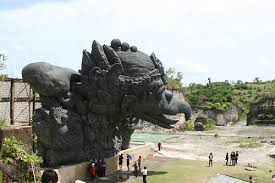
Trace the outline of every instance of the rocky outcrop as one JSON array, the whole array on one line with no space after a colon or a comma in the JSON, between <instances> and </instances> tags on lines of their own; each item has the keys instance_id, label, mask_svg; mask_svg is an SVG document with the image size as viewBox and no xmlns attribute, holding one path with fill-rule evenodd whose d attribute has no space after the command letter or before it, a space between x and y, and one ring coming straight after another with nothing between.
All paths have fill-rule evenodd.
<instances>
[{"instance_id":1,"label":"rocky outcrop","mask_svg":"<svg viewBox=\"0 0 275 183\"><path fill-rule=\"evenodd\" d=\"M192 120L195 121L195 119L199 116L213 119L216 123L216 125L220 126L224 126L228 125L233 122L238 120L240 118L243 111L240 107L236 105L232 105L228 110L224 111L217 110L211 109L207 109L195 108L194 106L192 113Z\"/></svg>"},{"instance_id":2,"label":"rocky outcrop","mask_svg":"<svg viewBox=\"0 0 275 183\"><path fill-rule=\"evenodd\" d=\"M265 120L267 119L261 120L257 119L257 116L260 114L273 114L274 117L275 115L275 97L265 97L267 98L263 98L260 100L251 104L249 112L247 118L247 125L262 124L270 124L275 123L271 120Z\"/></svg>"}]
</instances>

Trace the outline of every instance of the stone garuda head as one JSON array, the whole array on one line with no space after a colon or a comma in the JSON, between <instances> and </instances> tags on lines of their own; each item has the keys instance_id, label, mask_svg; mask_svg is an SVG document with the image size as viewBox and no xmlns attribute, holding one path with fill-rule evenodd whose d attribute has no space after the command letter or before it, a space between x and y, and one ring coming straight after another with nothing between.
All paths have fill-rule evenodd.
<instances>
[{"instance_id":1,"label":"stone garuda head","mask_svg":"<svg viewBox=\"0 0 275 183\"><path fill-rule=\"evenodd\" d=\"M191 115L191 107L187 102L174 96L172 92L165 88L166 80L163 66L160 60L154 54L148 55L138 50L136 46L132 46L115 38L109 46L105 45L101 46L97 41L93 42L91 52L84 50L82 60L82 68L78 72L65 68L51 65L47 63L41 62L29 64L23 69L22 73L24 81L30 83L33 89L40 94L42 108L37 109L33 118L34 130L38 137L38 141L42 147L40 151L47 163L51 165L69 163L73 161L80 161L95 157L104 156L104 157L113 155L122 149L128 148L131 134L133 133L135 124L142 119L164 128L174 128L170 125L176 124L177 120L172 120L166 115L175 115L180 113L184 113L187 120ZM83 149L83 157L77 160L73 157L75 147Z\"/></svg>"}]
</instances>

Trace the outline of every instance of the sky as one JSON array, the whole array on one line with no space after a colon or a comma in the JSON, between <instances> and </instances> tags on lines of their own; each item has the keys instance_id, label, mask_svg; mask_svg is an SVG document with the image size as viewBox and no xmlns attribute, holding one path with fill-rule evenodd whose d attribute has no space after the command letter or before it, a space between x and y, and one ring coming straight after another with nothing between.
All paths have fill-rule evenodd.
<instances>
[{"instance_id":1,"label":"sky","mask_svg":"<svg viewBox=\"0 0 275 183\"><path fill-rule=\"evenodd\" d=\"M92 41L96 40L101 44L110 44L111 39L118 38L123 42L127 42L131 45L135 45L140 50L150 55L153 51L163 63L166 68L172 67L183 74L183 84L187 85L191 83L206 83L209 76L212 81L236 80L252 81L256 76L263 80L271 80L275 78L275 0L269 0L157 0L139 0L135 1L125 0L39 0L0 0L0 51L7 56L6 70L2 71L12 77L21 78L21 71L24 66L33 62L49 62L53 64L78 70L80 69L83 49L91 50Z\"/></svg>"}]
</instances>

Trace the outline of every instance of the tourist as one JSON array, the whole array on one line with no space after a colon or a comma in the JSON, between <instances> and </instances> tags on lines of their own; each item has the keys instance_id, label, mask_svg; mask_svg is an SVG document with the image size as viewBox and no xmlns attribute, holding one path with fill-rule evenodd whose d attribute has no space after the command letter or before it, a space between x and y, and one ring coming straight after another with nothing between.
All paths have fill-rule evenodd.
<instances>
[{"instance_id":1,"label":"tourist","mask_svg":"<svg viewBox=\"0 0 275 183\"><path fill-rule=\"evenodd\" d=\"M143 179L143 183L147 183L146 179L147 175L148 172L146 167L144 167L144 169L142 171Z\"/></svg>"},{"instance_id":2,"label":"tourist","mask_svg":"<svg viewBox=\"0 0 275 183\"><path fill-rule=\"evenodd\" d=\"M96 170L95 163L92 163L92 165L90 169L91 174L92 182L95 182L96 174Z\"/></svg>"},{"instance_id":3,"label":"tourist","mask_svg":"<svg viewBox=\"0 0 275 183\"><path fill-rule=\"evenodd\" d=\"M213 156L212 151L209 155L209 168L211 166L212 168L213 164Z\"/></svg>"},{"instance_id":4,"label":"tourist","mask_svg":"<svg viewBox=\"0 0 275 183\"><path fill-rule=\"evenodd\" d=\"M237 166L237 163L239 155L238 151L236 151L235 158L235 163Z\"/></svg>"},{"instance_id":5,"label":"tourist","mask_svg":"<svg viewBox=\"0 0 275 183\"><path fill-rule=\"evenodd\" d=\"M158 151L161 151L161 141L158 141L158 145L157 143L158 147Z\"/></svg>"},{"instance_id":6,"label":"tourist","mask_svg":"<svg viewBox=\"0 0 275 183\"><path fill-rule=\"evenodd\" d=\"M122 154L120 155L119 156L119 164L120 170L122 170L123 158L123 154Z\"/></svg>"},{"instance_id":7,"label":"tourist","mask_svg":"<svg viewBox=\"0 0 275 183\"><path fill-rule=\"evenodd\" d=\"M249 183L254 183L252 176L250 176L249 179Z\"/></svg>"},{"instance_id":8,"label":"tourist","mask_svg":"<svg viewBox=\"0 0 275 183\"><path fill-rule=\"evenodd\" d=\"M138 173L138 166L136 161L133 166L134 168L134 174L137 179Z\"/></svg>"},{"instance_id":9,"label":"tourist","mask_svg":"<svg viewBox=\"0 0 275 183\"><path fill-rule=\"evenodd\" d=\"M138 166L140 172L141 170L141 156L139 156L138 161Z\"/></svg>"},{"instance_id":10,"label":"tourist","mask_svg":"<svg viewBox=\"0 0 275 183\"><path fill-rule=\"evenodd\" d=\"M102 162L102 169L103 175L105 178L106 172L106 163L103 157Z\"/></svg>"},{"instance_id":11,"label":"tourist","mask_svg":"<svg viewBox=\"0 0 275 183\"><path fill-rule=\"evenodd\" d=\"M102 159L98 158L97 163L95 165L97 172L96 172L98 177L102 177L103 172L102 174L101 161L101 160Z\"/></svg>"},{"instance_id":12,"label":"tourist","mask_svg":"<svg viewBox=\"0 0 275 183\"><path fill-rule=\"evenodd\" d=\"M128 171L130 171L129 164L130 166L130 160L132 159L130 155L128 153L127 156L127 160L126 158Z\"/></svg>"},{"instance_id":13,"label":"tourist","mask_svg":"<svg viewBox=\"0 0 275 183\"><path fill-rule=\"evenodd\" d=\"M273 173L272 178L272 183L275 183L275 175Z\"/></svg>"},{"instance_id":14,"label":"tourist","mask_svg":"<svg viewBox=\"0 0 275 183\"><path fill-rule=\"evenodd\" d=\"M44 171L41 180L42 178L41 182L44 183L57 183L58 181L58 177L57 173L53 170L52 169L48 169Z\"/></svg>"},{"instance_id":15,"label":"tourist","mask_svg":"<svg viewBox=\"0 0 275 183\"><path fill-rule=\"evenodd\" d=\"M231 152L230 157L230 165L234 164L233 163L232 160L233 156L233 152Z\"/></svg>"},{"instance_id":16,"label":"tourist","mask_svg":"<svg viewBox=\"0 0 275 183\"><path fill-rule=\"evenodd\" d=\"M232 154L232 165L235 166L236 162L236 155L234 151Z\"/></svg>"},{"instance_id":17,"label":"tourist","mask_svg":"<svg viewBox=\"0 0 275 183\"><path fill-rule=\"evenodd\" d=\"M229 155L229 153L227 153L225 158L226 162L226 165L228 165Z\"/></svg>"}]
</instances>

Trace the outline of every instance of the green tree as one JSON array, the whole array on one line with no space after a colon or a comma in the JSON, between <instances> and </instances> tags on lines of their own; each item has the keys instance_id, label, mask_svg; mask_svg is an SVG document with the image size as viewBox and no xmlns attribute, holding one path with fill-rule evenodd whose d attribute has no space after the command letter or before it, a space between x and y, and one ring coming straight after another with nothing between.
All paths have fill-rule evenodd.
<instances>
[{"instance_id":1,"label":"green tree","mask_svg":"<svg viewBox=\"0 0 275 183\"><path fill-rule=\"evenodd\" d=\"M173 68L169 68L165 71L167 83L167 88L171 90L176 90L180 91L183 89L182 82L181 84L183 77L183 76L181 72L175 72L177 71Z\"/></svg>"},{"instance_id":2,"label":"green tree","mask_svg":"<svg viewBox=\"0 0 275 183\"><path fill-rule=\"evenodd\" d=\"M261 77L255 77L253 81L254 83L258 83L262 82L260 78Z\"/></svg>"},{"instance_id":3,"label":"green tree","mask_svg":"<svg viewBox=\"0 0 275 183\"><path fill-rule=\"evenodd\" d=\"M232 102L233 88L229 83L223 82L213 82L211 83L206 85L196 84L193 83L188 86L190 87L185 88L185 96L190 103L194 106L202 107L208 109L212 109L225 110L229 108Z\"/></svg>"},{"instance_id":4,"label":"green tree","mask_svg":"<svg viewBox=\"0 0 275 183\"><path fill-rule=\"evenodd\" d=\"M0 53L0 70L4 69L5 68L5 64L6 56L5 55Z\"/></svg>"},{"instance_id":5,"label":"green tree","mask_svg":"<svg viewBox=\"0 0 275 183\"><path fill-rule=\"evenodd\" d=\"M4 69L5 67L6 56L5 55L0 53L0 71ZM0 73L0 80L4 79L5 77L5 75L1 75Z\"/></svg>"}]
</instances>

